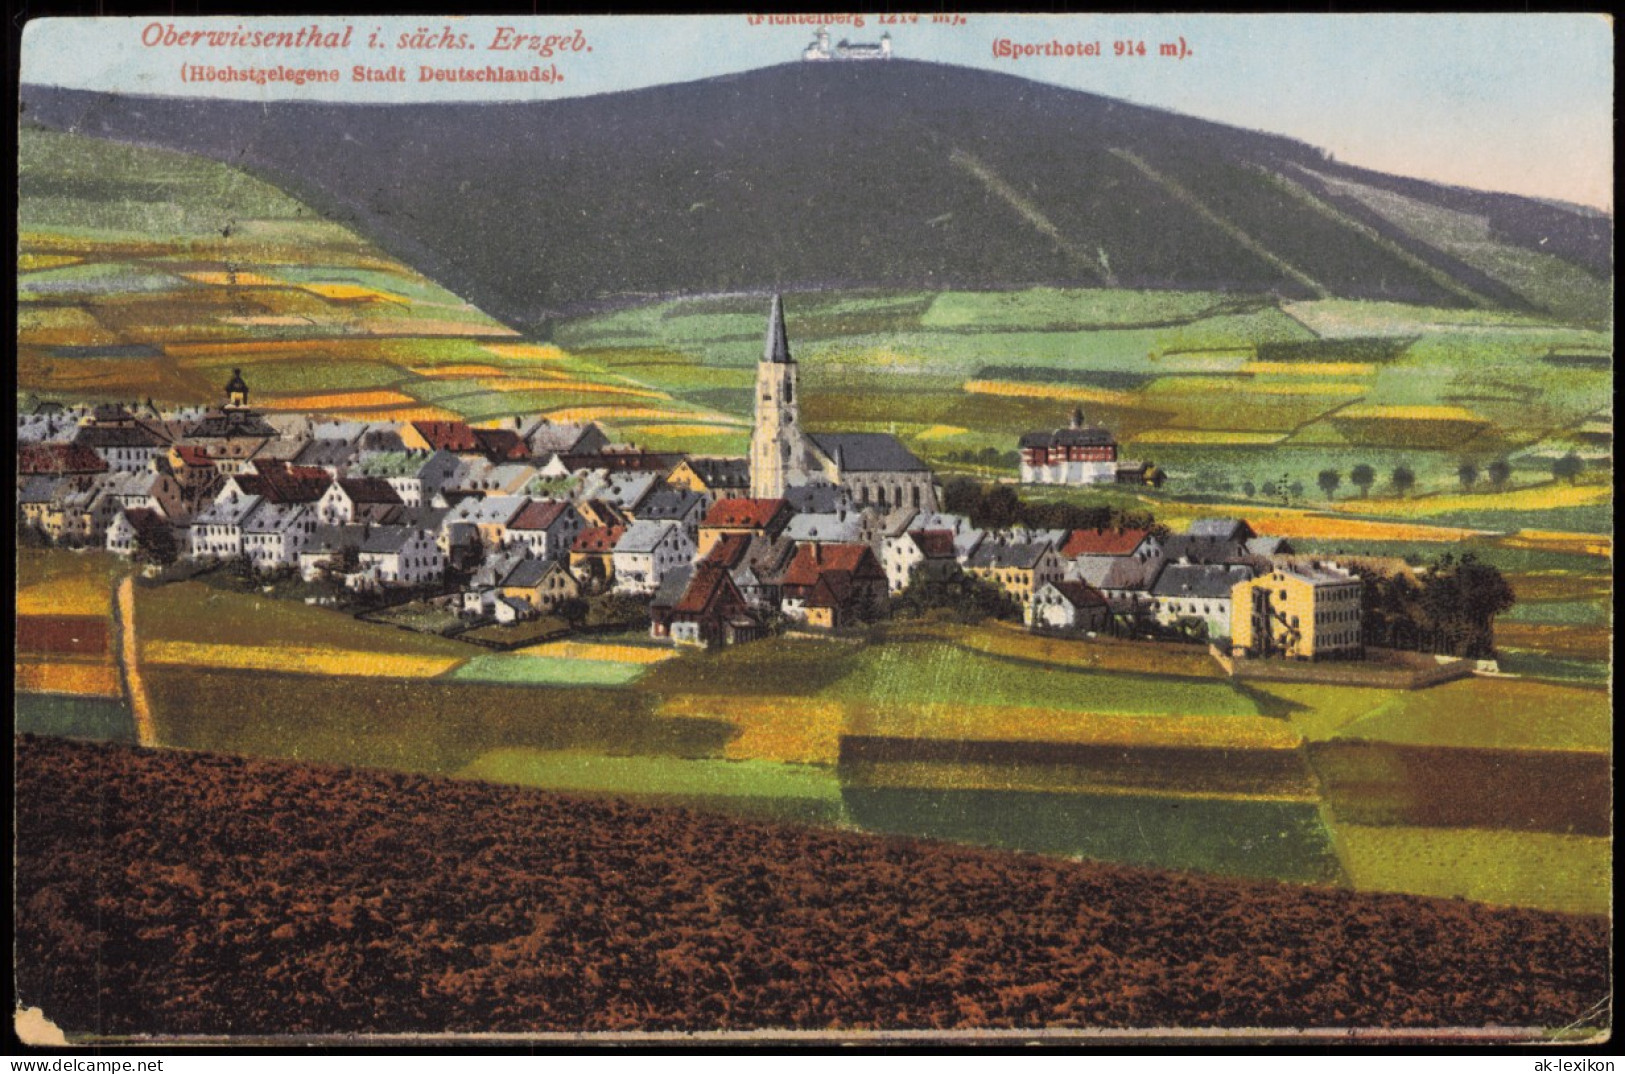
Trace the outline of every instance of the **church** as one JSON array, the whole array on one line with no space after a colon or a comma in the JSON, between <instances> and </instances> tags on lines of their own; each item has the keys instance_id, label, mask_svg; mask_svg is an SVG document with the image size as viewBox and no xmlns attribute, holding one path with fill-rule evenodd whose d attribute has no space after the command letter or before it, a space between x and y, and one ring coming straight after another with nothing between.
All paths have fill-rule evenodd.
<instances>
[{"instance_id":1,"label":"church","mask_svg":"<svg viewBox=\"0 0 1625 1074\"><path fill-rule=\"evenodd\" d=\"M875 433L817 433L805 431L799 420L798 367L789 349L781 296L773 297L765 346L757 371L754 424L749 459L751 497L781 499L789 488L830 485L844 491L855 508L875 507L884 512L902 509L937 511L939 503L933 471L892 435Z\"/></svg>"}]
</instances>

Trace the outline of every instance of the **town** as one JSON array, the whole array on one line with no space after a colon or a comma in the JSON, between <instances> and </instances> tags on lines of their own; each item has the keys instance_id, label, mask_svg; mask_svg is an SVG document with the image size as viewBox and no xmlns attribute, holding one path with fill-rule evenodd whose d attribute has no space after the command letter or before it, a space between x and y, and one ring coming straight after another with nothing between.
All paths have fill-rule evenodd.
<instances>
[{"instance_id":1,"label":"town","mask_svg":"<svg viewBox=\"0 0 1625 1074\"><path fill-rule=\"evenodd\" d=\"M690 456L613 443L599 426L521 417L486 428L455 421L356 422L254 411L246 378L236 370L216 408L164 411L152 404L40 405L19 417L19 531L23 540L74 548L97 547L140 561L150 576L228 565L255 584L296 581L311 603L420 609L397 624L459 636L539 640L525 623L646 625L651 636L677 646L718 647L786 630L840 634L898 613L1017 619L1036 632L1188 640L1208 644L1221 660L1363 661L1374 644L1476 657L1493 654L1490 620L1511 600L1482 599L1456 617L1467 624L1440 646L1440 631L1406 619L1428 578L1405 560L1300 556L1286 539L1258 535L1244 518L1200 518L1173 534L1146 513L1077 508L1065 527L1024 520L1011 489L958 479L946 485L896 437L874 432L808 431L801 425L799 377L780 297L774 297L756 377L755 418L748 457ZM1019 438L1023 485L1161 484L1153 466L1119 459L1115 438L1074 409L1066 426ZM985 507L1003 493L1005 518L990 524Z\"/></svg>"}]
</instances>

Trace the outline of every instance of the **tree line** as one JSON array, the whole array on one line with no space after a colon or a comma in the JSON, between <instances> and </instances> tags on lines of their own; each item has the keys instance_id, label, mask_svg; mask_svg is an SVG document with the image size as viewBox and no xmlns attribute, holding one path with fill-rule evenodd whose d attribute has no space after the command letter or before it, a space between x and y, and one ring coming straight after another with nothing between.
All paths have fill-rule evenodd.
<instances>
[{"instance_id":1,"label":"tree line","mask_svg":"<svg viewBox=\"0 0 1625 1074\"><path fill-rule=\"evenodd\" d=\"M1128 510L1116 505L1083 505L1054 502L1035 503L1024 501L1013 487L1000 484L984 484L968 478L954 478L943 486L943 508L945 512L965 516L978 528L1003 529L1019 525L1034 529L1099 529L1122 528L1147 529L1165 537L1167 530L1159 525L1150 511Z\"/></svg>"},{"instance_id":2,"label":"tree line","mask_svg":"<svg viewBox=\"0 0 1625 1074\"><path fill-rule=\"evenodd\" d=\"M1515 596L1499 570L1469 552L1458 556L1449 552L1436 559L1421 576L1381 573L1355 563L1351 569L1364 580L1362 603L1363 642L1368 645L1471 658L1488 658L1494 655L1493 623L1495 616L1513 607Z\"/></svg>"}]
</instances>

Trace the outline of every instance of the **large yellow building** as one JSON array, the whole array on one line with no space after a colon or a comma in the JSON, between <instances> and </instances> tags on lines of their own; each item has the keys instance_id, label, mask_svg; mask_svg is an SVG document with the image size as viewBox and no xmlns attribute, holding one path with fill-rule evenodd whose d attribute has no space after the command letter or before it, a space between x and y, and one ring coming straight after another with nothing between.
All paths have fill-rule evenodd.
<instances>
[{"instance_id":1,"label":"large yellow building","mask_svg":"<svg viewBox=\"0 0 1625 1074\"><path fill-rule=\"evenodd\" d=\"M1232 589L1232 650L1235 656L1279 656L1302 660L1359 658L1363 655L1361 609L1363 579L1346 572L1325 568L1278 568L1262 576L1236 584Z\"/></svg>"}]
</instances>

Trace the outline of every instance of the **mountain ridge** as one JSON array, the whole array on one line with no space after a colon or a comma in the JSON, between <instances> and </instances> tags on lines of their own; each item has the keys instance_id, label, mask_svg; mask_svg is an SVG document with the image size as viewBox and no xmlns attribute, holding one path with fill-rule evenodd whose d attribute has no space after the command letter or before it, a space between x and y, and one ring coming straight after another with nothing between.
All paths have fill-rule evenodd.
<instances>
[{"instance_id":1,"label":"mountain ridge","mask_svg":"<svg viewBox=\"0 0 1625 1074\"><path fill-rule=\"evenodd\" d=\"M876 64L785 64L685 83L541 102L386 105L139 98L24 85L24 120L43 126L215 156L270 179L508 323L534 332L559 316L672 294L834 287L998 288L1043 285L1225 290L1519 309L1598 321L1610 292L1612 218L1514 195L1452 187L1341 164L1305 142L988 71L896 59Z\"/></svg>"}]
</instances>

